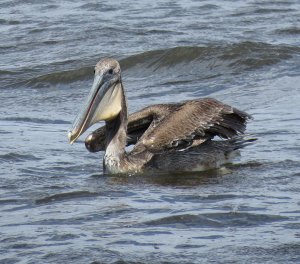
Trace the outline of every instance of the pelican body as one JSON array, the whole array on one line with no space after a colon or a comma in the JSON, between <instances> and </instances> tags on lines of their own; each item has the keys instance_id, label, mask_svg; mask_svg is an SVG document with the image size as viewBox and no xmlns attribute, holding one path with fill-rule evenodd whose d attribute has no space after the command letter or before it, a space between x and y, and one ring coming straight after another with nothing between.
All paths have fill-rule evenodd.
<instances>
[{"instance_id":1,"label":"pelican body","mask_svg":"<svg viewBox=\"0 0 300 264\"><path fill-rule=\"evenodd\" d=\"M113 174L146 172L150 170L171 171L201 171L219 167L228 161L236 150L248 144L253 140L245 140L242 136L246 127L246 122L251 116L244 112L211 98L196 99L178 103L152 105L128 116L126 99L122 82L120 65L115 59L106 58L101 60L96 64L94 82L84 107L76 119L68 136L70 143L72 143L91 126L100 121L105 121L105 126L101 127L89 135L85 141L86 147L90 152L105 151L103 163L105 172ZM129 153L125 149L127 145L135 145ZM213 140L214 136L219 136L220 140Z\"/></svg>"}]
</instances>

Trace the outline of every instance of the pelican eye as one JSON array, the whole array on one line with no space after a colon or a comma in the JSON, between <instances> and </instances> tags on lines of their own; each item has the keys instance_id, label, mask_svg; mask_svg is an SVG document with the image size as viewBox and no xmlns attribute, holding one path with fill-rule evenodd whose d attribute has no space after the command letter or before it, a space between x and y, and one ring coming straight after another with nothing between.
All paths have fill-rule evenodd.
<instances>
[{"instance_id":1,"label":"pelican eye","mask_svg":"<svg viewBox=\"0 0 300 264\"><path fill-rule=\"evenodd\" d=\"M109 69L108 73L111 74L113 74L113 69Z\"/></svg>"}]
</instances>

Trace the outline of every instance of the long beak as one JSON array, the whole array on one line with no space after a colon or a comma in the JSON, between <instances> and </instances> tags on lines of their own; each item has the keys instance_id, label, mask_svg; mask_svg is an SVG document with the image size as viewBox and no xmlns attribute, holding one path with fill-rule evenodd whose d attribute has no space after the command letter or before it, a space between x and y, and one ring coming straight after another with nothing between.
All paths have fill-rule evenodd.
<instances>
[{"instance_id":1,"label":"long beak","mask_svg":"<svg viewBox=\"0 0 300 264\"><path fill-rule=\"evenodd\" d=\"M121 111L121 102L118 107L118 100L120 92L119 86L121 87L117 81L113 78L109 80L104 81L103 74L96 74L94 80L91 90L87 98L82 111L78 115L74 122L71 130L68 134L69 142L71 144L75 142L79 136L85 132L88 128L97 122L104 120L108 120L113 117Z\"/></svg>"}]
</instances>

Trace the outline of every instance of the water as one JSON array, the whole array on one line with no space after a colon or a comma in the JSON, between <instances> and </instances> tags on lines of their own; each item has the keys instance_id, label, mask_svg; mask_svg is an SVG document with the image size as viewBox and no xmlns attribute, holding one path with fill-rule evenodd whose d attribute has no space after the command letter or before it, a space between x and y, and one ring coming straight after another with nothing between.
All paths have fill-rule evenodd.
<instances>
[{"instance_id":1,"label":"water","mask_svg":"<svg viewBox=\"0 0 300 264\"><path fill-rule=\"evenodd\" d=\"M300 4L298 0L282 1L124 1L99 4L95 1L13 1L3 0L0 4L0 87L1 91L0 122L0 211L0 263L296 263L300 261L300 117ZM120 60L130 113L152 103L172 102L207 96L214 97L249 112L255 119L248 125L248 132L256 134L258 142L242 151L242 156L226 169L232 171L227 174L217 171L179 175L125 176L104 176L102 168L102 153L87 153L83 143L84 137L71 147L67 141L67 132L92 84L93 66L103 56L112 56Z\"/></svg>"}]
</instances>

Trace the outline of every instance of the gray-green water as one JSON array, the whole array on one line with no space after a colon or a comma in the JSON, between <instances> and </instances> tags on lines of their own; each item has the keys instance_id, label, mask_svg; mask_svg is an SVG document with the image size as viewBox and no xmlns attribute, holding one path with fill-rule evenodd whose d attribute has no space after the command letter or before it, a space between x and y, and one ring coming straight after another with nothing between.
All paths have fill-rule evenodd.
<instances>
[{"instance_id":1,"label":"gray-green water","mask_svg":"<svg viewBox=\"0 0 300 264\"><path fill-rule=\"evenodd\" d=\"M4 1L0 2L0 167L0 263L298 263L300 259L300 16L300 4L298 0L284 1L126 1L101 3L97 1ZM248 125L248 132L256 135L259 139L255 145L245 148L236 163L230 166L231 173L223 175L218 171L180 175L124 176L103 176L102 171L102 153L87 153L82 140L71 147L67 141L67 132L92 84L93 66L103 56L112 56L120 60L130 113L152 103L173 102L205 96L214 97L249 112L255 119Z\"/></svg>"}]
</instances>

